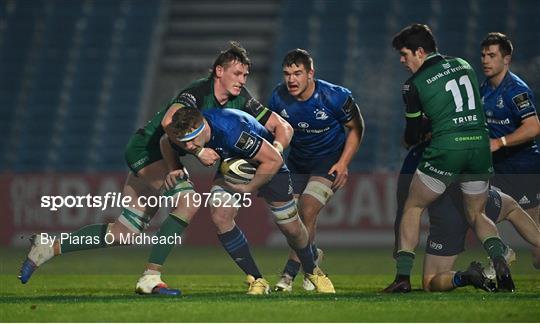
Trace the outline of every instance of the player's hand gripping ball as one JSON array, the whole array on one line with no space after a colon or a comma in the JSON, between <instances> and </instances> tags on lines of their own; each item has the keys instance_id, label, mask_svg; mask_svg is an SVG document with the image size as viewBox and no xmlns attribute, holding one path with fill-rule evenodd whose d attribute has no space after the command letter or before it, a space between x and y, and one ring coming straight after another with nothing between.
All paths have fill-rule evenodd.
<instances>
[{"instance_id":1,"label":"player's hand gripping ball","mask_svg":"<svg viewBox=\"0 0 540 324\"><path fill-rule=\"evenodd\" d=\"M253 178L256 172L257 166L254 161L238 158L227 158L221 163L220 170L224 177L225 181L235 184L246 184L250 182Z\"/></svg>"}]
</instances>

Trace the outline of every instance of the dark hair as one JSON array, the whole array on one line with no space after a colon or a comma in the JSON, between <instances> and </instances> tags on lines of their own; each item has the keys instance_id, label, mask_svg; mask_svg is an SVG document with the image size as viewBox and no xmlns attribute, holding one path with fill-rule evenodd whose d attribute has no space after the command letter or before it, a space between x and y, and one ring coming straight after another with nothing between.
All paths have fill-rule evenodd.
<instances>
[{"instance_id":1,"label":"dark hair","mask_svg":"<svg viewBox=\"0 0 540 324\"><path fill-rule=\"evenodd\" d=\"M428 25L422 24L413 24L402 29L398 34L397 33L394 37L392 41L392 45L397 51L404 47L414 52L421 46L427 53L437 52L437 47L435 39L431 30Z\"/></svg>"},{"instance_id":2,"label":"dark hair","mask_svg":"<svg viewBox=\"0 0 540 324\"><path fill-rule=\"evenodd\" d=\"M491 32L487 34L487 35L481 43L481 48L486 48L492 45L498 45L501 53L503 57L508 55L512 55L513 51L513 46L509 38L505 34L498 32Z\"/></svg>"},{"instance_id":3,"label":"dark hair","mask_svg":"<svg viewBox=\"0 0 540 324\"><path fill-rule=\"evenodd\" d=\"M313 69L313 60L309 52L303 49L298 48L288 52L284 58L282 63L282 67L292 66L294 64L298 66L303 64L305 69L308 71Z\"/></svg>"},{"instance_id":4,"label":"dark hair","mask_svg":"<svg viewBox=\"0 0 540 324\"><path fill-rule=\"evenodd\" d=\"M238 42L234 41L229 41L229 47L226 51L221 51L220 53L214 62L211 73L212 73L212 77L216 77L216 67L219 66L225 67L228 64L232 62L237 61L249 67L251 66L251 62L248 56L246 49L241 46Z\"/></svg>"},{"instance_id":5,"label":"dark hair","mask_svg":"<svg viewBox=\"0 0 540 324\"><path fill-rule=\"evenodd\" d=\"M183 137L194 129L198 128L203 122L203 117L199 109L192 107L181 107L173 114L172 119L171 127L177 132L179 137Z\"/></svg>"}]
</instances>

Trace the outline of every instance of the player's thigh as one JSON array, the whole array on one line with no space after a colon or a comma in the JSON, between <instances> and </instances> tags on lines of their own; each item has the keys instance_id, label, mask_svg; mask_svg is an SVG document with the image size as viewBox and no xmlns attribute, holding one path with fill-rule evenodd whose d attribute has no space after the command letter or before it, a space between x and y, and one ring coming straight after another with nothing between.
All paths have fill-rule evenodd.
<instances>
[{"instance_id":1,"label":"player's thigh","mask_svg":"<svg viewBox=\"0 0 540 324\"><path fill-rule=\"evenodd\" d=\"M425 208L436 199L444 192L445 188L443 183L437 179L423 173L417 171L413 177L411 183L406 201L404 206L405 210L412 208Z\"/></svg>"},{"instance_id":2,"label":"player's thigh","mask_svg":"<svg viewBox=\"0 0 540 324\"><path fill-rule=\"evenodd\" d=\"M158 191L162 188L165 178L169 171L167 166L164 160L159 160L148 165L142 169L136 175L141 178L154 190Z\"/></svg>"},{"instance_id":3,"label":"player's thigh","mask_svg":"<svg viewBox=\"0 0 540 324\"><path fill-rule=\"evenodd\" d=\"M483 181L487 182L492 176L494 172L492 161L492 156L489 147L480 148L464 150L460 153L464 157L466 162L461 171L460 182L466 182Z\"/></svg>"},{"instance_id":4,"label":"player's thigh","mask_svg":"<svg viewBox=\"0 0 540 324\"><path fill-rule=\"evenodd\" d=\"M525 210L531 217L539 227L540 225L540 205L538 205L535 207L529 208Z\"/></svg>"},{"instance_id":5,"label":"player's thigh","mask_svg":"<svg viewBox=\"0 0 540 324\"><path fill-rule=\"evenodd\" d=\"M125 160L129 168L134 174L139 175L140 171L152 164L163 159L160 148L159 142L160 138L156 136L151 136L145 133L143 129L139 129L130 139L126 147L124 154Z\"/></svg>"},{"instance_id":6,"label":"player's thigh","mask_svg":"<svg viewBox=\"0 0 540 324\"><path fill-rule=\"evenodd\" d=\"M480 192L481 184L477 186L478 193L467 192L463 191L463 203L464 207L465 215L470 223L473 223L476 217L480 217L480 214L485 213L485 209L487 205L488 197L488 191Z\"/></svg>"},{"instance_id":7,"label":"player's thigh","mask_svg":"<svg viewBox=\"0 0 540 324\"><path fill-rule=\"evenodd\" d=\"M445 194L429 206L428 210L430 227L426 243L426 254L438 256L449 256L456 255L464 251L466 234L469 228L468 223L464 216L460 205L455 202L450 195Z\"/></svg>"},{"instance_id":8,"label":"player's thigh","mask_svg":"<svg viewBox=\"0 0 540 324\"><path fill-rule=\"evenodd\" d=\"M452 271L454 265L458 255L444 256L434 255L430 254L426 254L424 259L423 272L423 288L429 287L429 284L434 277L438 274L445 272Z\"/></svg>"},{"instance_id":9,"label":"player's thigh","mask_svg":"<svg viewBox=\"0 0 540 324\"><path fill-rule=\"evenodd\" d=\"M435 147L428 146L425 150L416 172L415 176L420 170L420 174L429 177L424 183L436 192L441 193L453 182L457 180L461 169L466 162L466 158L462 151L452 151ZM422 179L427 178L422 175ZM436 179L433 181L429 179Z\"/></svg>"}]
</instances>

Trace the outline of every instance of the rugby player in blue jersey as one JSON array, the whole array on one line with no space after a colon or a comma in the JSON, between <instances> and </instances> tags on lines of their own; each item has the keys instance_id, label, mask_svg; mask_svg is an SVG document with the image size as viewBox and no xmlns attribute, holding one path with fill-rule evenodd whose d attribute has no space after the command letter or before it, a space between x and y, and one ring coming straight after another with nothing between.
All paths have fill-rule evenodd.
<instances>
[{"instance_id":1,"label":"rugby player in blue jersey","mask_svg":"<svg viewBox=\"0 0 540 324\"><path fill-rule=\"evenodd\" d=\"M21 282L26 283L39 266L57 255L73 252L106 247L121 244L117 241L112 242L104 240L106 236L112 234L116 239L121 235L138 235L146 229L159 208L138 204L138 198L143 196L178 195L187 195L171 212L161 225L157 236L168 237L182 234L197 210L192 201L194 189L183 169L177 153L173 152L169 138L163 135L170 133L169 129L174 113L182 107L193 107L199 109L240 109L252 115L274 135L274 145L281 148L287 146L292 136L292 128L282 118L267 109L254 98L245 87L251 63L246 50L235 42L231 42L229 48L217 55L209 75L190 84L161 109L141 128L131 137L125 152L126 161L131 171L128 176L122 196L130 196L136 204L122 208L121 214L115 222L110 224L97 223L84 226L69 235L78 239L92 237L97 239L90 242L78 243L56 240L53 247L42 243L40 238L43 234L37 235L32 241L32 245L27 258L23 264L20 275ZM218 238L236 264L246 273L254 277L248 289L249 294L263 293L266 288L248 246L245 236L234 222L237 208L212 205L212 219L218 230ZM166 243L153 245L143 276L137 281L136 292L144 294L154 293L178 295L180 291L166 288L166 284L161 279L161 269L174 245ZM208 148L192 152L205 166L210 166L219 161L220 157L214 150ZM216 192L224 191L215 183L211 191ZM164 187L169 190L163 192Z\"/></svg>"},{"instance_id":2,"label":"rugby player in blue jersey","mask_svg":"<svg viewBox=\"0 0 540 324\"><path fill-rule=\"evenodd\" d=\"M423 271L423 290L428 291L448 291L459 287L472 286L488 291L494 290L494 285L490 279L495 278L495 271L491 263L486 269L478 262L472 262L466 271L454 271L453 267L459 254L464 251L466 236L469 225L463 213L463 203L459 188L453 186L428 207L430 227L426 243ZM540 229L531 218L517 203L513 198L490 187L486 208L486 215L495 223L499 223L505 220L510 222L523 239L535 247L540 247ZM398 181L396 218L394 227L395 231L395 241L394 256L396 255L400 221L412 177L429 142L424 142L411 148L403 163ZM510 263L515 260L515 252L508 246L504 255L507 262Z\"/></svg>"},{"instance_id":3,"label":"rugby player in blue jersey","mask_svg":"<svg viewBox=\"0 0 540 324\"><path fill-rule=\"evenodd\" d=\"M173 116L171 129L175 131L177 140L183 143L182 147L192 152L208 147L218 153L221 159L234 158L253 159L258 165L254 178L248 184L233 184L222 179L216 182L229 192L249 193L257 191L260 197L264 198L275 218L275 222L287 239L288 244L296 253L308 278L318 292L325 293L335 293L334 288L329 278L316 266L314 257L309 242L308 233L298 214L296 203L293 197L289 171L284 164L280 152L271 144L274 140L274 136L252 116L239 110L231 109L211 109L202 112L195 108L189 107L184 107L177 110ZM260 288L267 288L262 293L268 293L268 284L261 282ZM266 281L262 278L251 278L247 278L253 280Z\"/></svg>"},{"instance_id":4,"label":"rugby player in blue jersey","mask_svg":"<svg viewBox=\"0 0 540 324\"><path fill-rule=\"evenodd\" d=\"M316 259L322 259L322 251L315 246L315 237L317 216L335 192L346 184L348 176L348 166L359 147L363 136L364 126L362 115L349 90L314 77L315 73L312 56L305 50L296 48L285 55L282 65L284 81L274 89L268 107L287 121L295 130L286 164L291 169L294 193L298 199L299 213L309 233L309 240ZM280 280L276 285L276 291L291 291L294 278L299 273L300 263L296 253L291 250ZM303 285L306 290L314 289L309 280L305 279Z\"/></svg>"},{"instance_id":5,"label":"rugby player in blue jersey","mask_svg":"<svg viewBox=\"0 0 540 324\"><path fill-rule=\"evenodd\" d=\"M540 209L540 151L534 137L540 136L540 124L535 106L535 97L531 90L523 80L509 70L513 51L513 46L509 38L503 33L493 32L488 34L481 44L483 72L487 79L482 83L480 90L489 129L491 151L493 152L493 164L495 175L492 180L492 185L513 197L539 225ZM533 249L535 267L540 269L540 249Z\"/></svg>"}]
</instances>

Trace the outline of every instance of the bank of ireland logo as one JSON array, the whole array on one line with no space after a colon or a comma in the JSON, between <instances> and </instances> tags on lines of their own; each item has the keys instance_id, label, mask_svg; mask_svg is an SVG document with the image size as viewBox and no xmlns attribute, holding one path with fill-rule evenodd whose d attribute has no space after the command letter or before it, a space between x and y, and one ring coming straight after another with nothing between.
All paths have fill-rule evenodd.
<instances>
[{"instance_id":1,"label":"bank of ireland logo","mask_svg":"<svg viewBox=\"0 0 540 324\"><path fill-rule=\"evenodd\" d=\"M449 69L451 65L449 63L445 63L441 65L443 66L442 67L445 69Z\"/></svg>"},{"instance_id":2,"label":"bank of ireland logo","mask_svg":"<svg viewBox=\"0 0 540 324\"><path fill-rule=\"evenodd\" d=\"M298 125L299 127L304 129L309 127L309 124L306 122L299 122Z\"/></svg>"},{"instance_id":3,"label":"bank of ireland logo","mask_svg":"<svg viewBox=\"0 0 540 324\"><path fill-rule=\"evenodd\" d=\"M315 112L315 118L318 120L324 120L328 119L328 117L327 113L323 110L319 109L315 109L314 114Z\"/></svg>"}]
</instances>

